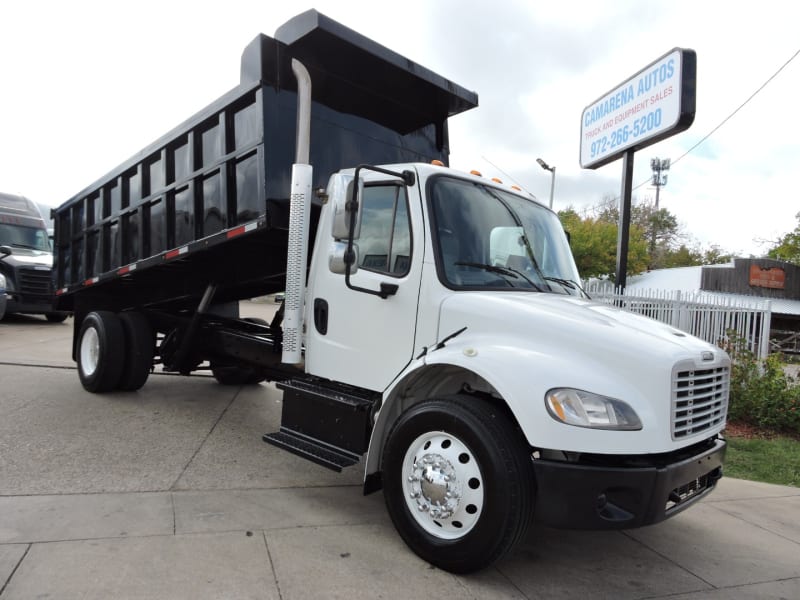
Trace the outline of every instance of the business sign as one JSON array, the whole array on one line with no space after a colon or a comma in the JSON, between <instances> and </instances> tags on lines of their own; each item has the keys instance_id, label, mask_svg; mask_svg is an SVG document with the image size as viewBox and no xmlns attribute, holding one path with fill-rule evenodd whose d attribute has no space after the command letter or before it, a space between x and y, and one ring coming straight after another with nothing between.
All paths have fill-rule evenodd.
<instances>
[{"instance_id":1,"label":"business sign","mask_svg":"<svg viewBox=\"0 0 800 600\"><path fill-rule=\"evenodd\" d=\"M749 284L754 287L761 287L773 289L785 289L785 273L784 269L778 267L768 268L763 268L757 265L750 265Z\"/></svg>"},{"instance_id":2,"label":"business sign","mask_svg":"<svg viewBox=\"0 0 800 600\"><path fill-rule=\"evenodd\" d=\"M640 71L635 75L585 108L581 117L580 162L582 168L597 168L615 160L628 150L639 150L686 129L693 123L695 112L696 80L696 55L694 50L675 48Z\"/></svg>"}]
</instances>

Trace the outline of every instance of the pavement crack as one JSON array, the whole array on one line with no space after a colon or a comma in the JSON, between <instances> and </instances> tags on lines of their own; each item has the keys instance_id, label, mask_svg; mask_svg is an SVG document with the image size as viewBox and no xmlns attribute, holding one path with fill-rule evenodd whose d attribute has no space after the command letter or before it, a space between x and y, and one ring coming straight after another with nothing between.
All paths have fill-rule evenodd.
<instances>
[{"instance_id":1,"label":"pavement crack","mask_svg":"<svg viewBox=\"0 0 800 600\"><path fill-rule=\"evenodd\" d=\"M176 511L174 493L170 493L170 497L172 510L173 526L173 535L176 535Z\"/></svg>"},{"instance_id":2,"label":"pavement crack","mask_svg":"<svg viewBox=\"0 0 800 600\"><path fill-rule=\"evenodd\" d=\"M529 600L529 596L527 596L519 586L519 585L512 580L500 567L494 566L493 568L502 578L506 580L511 587L517 590L520 595L527 600Z\"/></svg>"},{"instance_id":3,"label":"pavement crack","mask_svg":"<svg viewBox=\"0 0 800 600\"><path fill-rule=\"evenodd\" d=\"M0 361L0 366L14 366L18 367L41 368L57 369L72 370L77 370L76 366L57 365L53 364L29 363L24 363L8 361Z\"/></svg>"},{"instance_id":4,"label":"pavement crack","mask_svg":"<svg viewBox=\"0 0 800 600\"><path fill-rule=\"evenodd\" d=\"M680 564L665 554L648 545L648 544L633 536L627 531L622 531L618 532L637 544L647 549L671 564L695 578L699 581L708 586L708 588L703 590L691 590L694 592L702 592L717 589L717 586L702 577L696 573ZM649 596L655 598L661 596Z\"/></svg>"},{"instance_id":5,"label":"pavement crack","mask_svg":"<svg viewBox=\"0 0 800 600\"><path fill-rule=\"evenodd\" d=\"M27 556L33 544L28 544L26 549L22 556L17 563L11 572L9 576L0 589L0 597L2 597L6 589L12 580L15 574L24 560Z\"/></svg>"},{"instance_id":6,"label":"pavement crack","mask_svg":"<svg viewBox=\"0 0 800 600\"><path fill-rule=\"evenodd\" d=\"M280 582L276 572L274 562L271 555L268 542L266 535L266 531L262 531L262 535L264 542L265 547L273 579L275 583L278 594L279 599L282 600L283 597L280 586Z\"/></svg>"},{"instance_id":7,"label":"pavement crack","mask_svg":"<svg viewBox=\"0 0 800 600\"><path fill-rule=\"evenodd\" d=\"M175 491L175 487L181 479L198 454L217 427L229 409L241 393L241 386L233 396L230 401L222 411L214 423L183 468L178 476L168 489L170 491Z\"/></svg>"}]
</instances>

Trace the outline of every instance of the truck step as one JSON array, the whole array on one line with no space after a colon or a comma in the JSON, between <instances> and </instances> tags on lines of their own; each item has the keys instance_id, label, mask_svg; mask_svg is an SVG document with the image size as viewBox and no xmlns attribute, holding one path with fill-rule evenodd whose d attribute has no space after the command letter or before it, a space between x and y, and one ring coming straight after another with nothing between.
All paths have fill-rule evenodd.
<instances>
[{"instance_id":1,"label":"truck step","mask_svg":"<svg viewBox=\"0 0 800 600\"><path fill-rule=\"evenodd\" d=\"M360 456L342 449L333 447L298 433L282 427L280 431L263 435L263 441L281 448L334 471L341 472L343 468L354 465L359 462Z\"/></svg>"},{"instance_id":2,"label":"truck step","mask_svg":"<svg viewBox=\"0 0 800 600\"><path fill-rule=\"evenodd\" d=\"M337 404L345 410L349 409L355 411L368 411L380 398L380 394L327 381L325 384L295 379L279 382L275 385L280 389L291 392L296 395L312 398L321 401L326 401Z\"/></svg>"}]
</instances>

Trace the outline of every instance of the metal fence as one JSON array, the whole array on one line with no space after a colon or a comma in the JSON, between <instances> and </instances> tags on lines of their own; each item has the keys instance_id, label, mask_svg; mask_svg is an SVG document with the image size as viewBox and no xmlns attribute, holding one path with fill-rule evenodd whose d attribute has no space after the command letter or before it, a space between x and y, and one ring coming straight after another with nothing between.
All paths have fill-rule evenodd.
<instances>
[{"instance_id":1,"label":"metal fence","mask_svg":"<svg viewBox=\"0 0 800 600\"><path fill-rule=\"evenodd\" d=\"M733 336L758 357L765 358L770 350L771 301L767 300L743 300L739 298L726 298L720 295L701 292L683 292L675 290L638 289L621 291L601 282L587 282L585 289L593 299L620 307L671 325L680 330L722 347L727 347Z\"/></svg>"}]
</instances>

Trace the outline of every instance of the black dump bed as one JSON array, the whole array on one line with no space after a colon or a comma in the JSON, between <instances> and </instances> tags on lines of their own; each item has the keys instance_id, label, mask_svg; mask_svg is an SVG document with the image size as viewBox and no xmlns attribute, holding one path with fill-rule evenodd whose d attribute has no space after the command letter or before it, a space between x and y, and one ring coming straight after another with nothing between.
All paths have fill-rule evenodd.
<instances>
[{"instance_id":1,"label":"black dump bed","mask_svg":"<svg viewBox=\"0 0 800 600\"><path fill-rule=\"evenodd\" d=\"M275 39L260 34L244 50L241 61L241 84L55 209L55 266L56 308L63 310L98 309L122 310L134 306L194 306L208 284L216 284L216 301L239 300L284 289L291 167L295 154L296 83L290 67L292 57L302 61L312 77L311 163L314 168L314 188L325 188L331 172L365 163L374 164L439 160L448 163L447 118L477 105L476 95L312 10L295 17L277 30Z\"/></svg>"}]
</instances>

